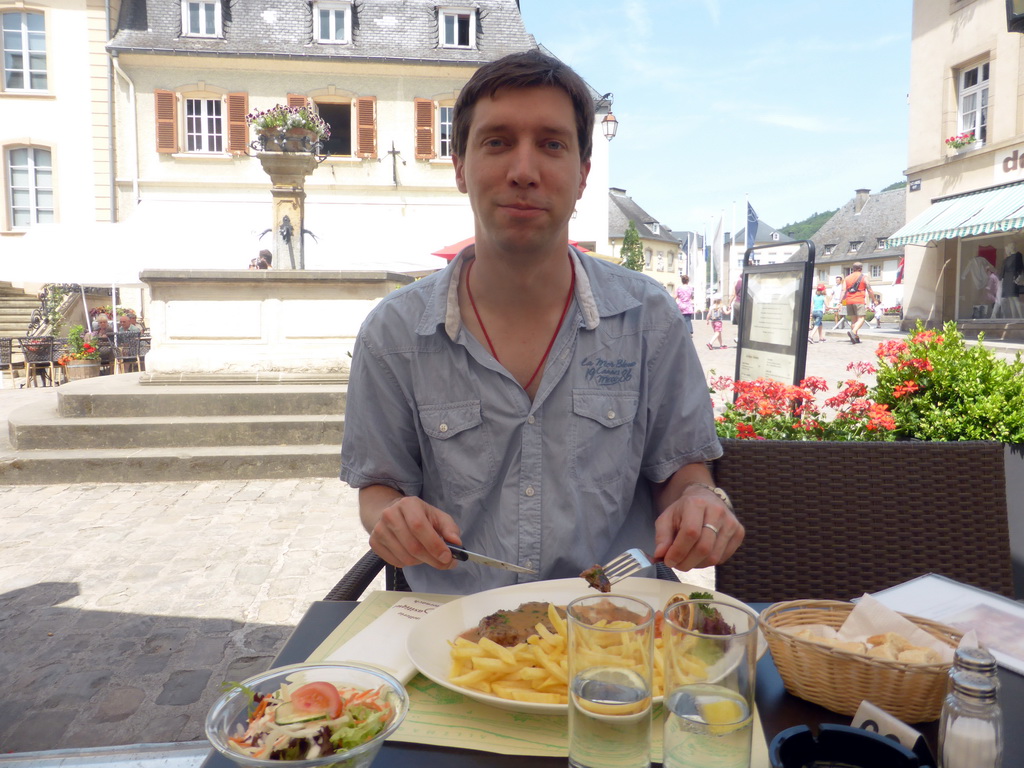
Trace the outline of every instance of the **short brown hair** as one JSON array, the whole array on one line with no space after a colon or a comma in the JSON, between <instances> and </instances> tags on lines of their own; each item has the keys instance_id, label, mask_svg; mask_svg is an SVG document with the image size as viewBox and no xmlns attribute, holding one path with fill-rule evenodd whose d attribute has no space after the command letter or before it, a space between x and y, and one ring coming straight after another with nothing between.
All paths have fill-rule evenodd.
<instances>
[{"instance_id":1,"label":"short brown hair","mask_svg":"<svg viewBox=\"0 0 1024 768\"><path fill-rule=\"evenodd\" d=\"M589 89L577 73L561 61L534 49L509 55L480 67L459 94L454 108L452 145L453 155L464 157L475 103L484 97L492 97L502 88L517 89L548 86L561 89L568 95L573 105L581 162L588 162L592 152L594 116L594 103Z\"/></svg>"},{"instance_id":2,"label":"short brown hair","mask_svg":"<svg viewBox=\"0 0 1024 768\"><path fill-rule=\"evenodd\" d=\"M860 262L856 262L852 264L852 269L856 271L862 271L863 269L863 264Z\"/></svg>"}]
</instances>

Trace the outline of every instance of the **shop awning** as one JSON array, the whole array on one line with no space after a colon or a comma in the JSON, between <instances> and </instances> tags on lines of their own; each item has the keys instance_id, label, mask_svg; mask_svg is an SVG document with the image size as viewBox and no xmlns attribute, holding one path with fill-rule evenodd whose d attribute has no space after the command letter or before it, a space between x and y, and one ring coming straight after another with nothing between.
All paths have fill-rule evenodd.
<instances>
[{"instance_id":1,"label":"shop awning","mask_svg":"<svg viewBox=\"0 0 1024 768\"><path fill-rule=\"evenodd\" d=\"M1015 183L936 200L930 207L887 239L886 247L891 248L911 244L924 244L930 241L1012 231L1024 228L1024 182Z\"/></svg>"}]
</instances>

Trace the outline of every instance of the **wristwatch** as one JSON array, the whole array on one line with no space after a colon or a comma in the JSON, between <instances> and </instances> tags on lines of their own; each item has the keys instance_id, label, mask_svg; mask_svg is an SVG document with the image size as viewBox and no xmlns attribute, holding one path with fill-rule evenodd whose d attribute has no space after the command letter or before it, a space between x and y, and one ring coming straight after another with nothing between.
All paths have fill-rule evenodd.
<instances>
[{"instance_id":1,"label":"wristwatch","mask_svg":"<svg viewBox=\"0 0 1024 768\"><path fill-rule=\"evenodd\" d=\"M712 486L708 484L700 482L691 482L684 487L683 492L688 488L694 486L700 487L712 492L722 500L731 511L735 511L730 498L727 493L723 488L716 486Z\"/></svg>"}]
</instances>

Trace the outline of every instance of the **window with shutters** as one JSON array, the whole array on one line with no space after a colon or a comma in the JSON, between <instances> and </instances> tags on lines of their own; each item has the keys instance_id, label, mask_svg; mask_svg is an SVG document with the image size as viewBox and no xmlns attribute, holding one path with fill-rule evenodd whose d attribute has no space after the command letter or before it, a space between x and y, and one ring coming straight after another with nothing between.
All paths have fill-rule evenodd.
<instances>
[{"instance_id":1,"label":"window with shutters","mask_svg":"<svg viewBox=\"0 0 1024 768\"><path fill-rule=\"evenodd\" d=\"M248 97L246 93L212 93L208 91L195 91L191 87L181 91L169 91L159 90L155 92L156 149L159 153L170 154L222 155L226 153L247 154L249 141L249 130L245 118L248 111Z\"/></svg>"},{"instance_id":2,"label":"window with shutters","mask_svg":"<svg viewBox=\"0 0 1024 768\"><path fill-rule=\"evenodd\" d=\"M22 146L9 148L5 153L5 195L7 203L7 218L11 229L25 229L37 224L53 223L55 219L52 155L50 148L35 146Z\"/></svg>"},{"instance_id":3,"label":"window with shutters","mask_svg":"<svg viewBox=\"0 0 1024 768\"><path fill-rule=\"evenodd\" d=\"M46 91L48 87L46 47L45 19L42 13L4 11L2 15L3 61L2 91Z\"/></svg>"},{"instance_id":4,"label":"window with shutters","mask_svg":"<svg viewBox=\"0 0 1024 768\"><path fill-rule=\"evenodd\" d=\"M337 103L317 102L316 107L320 117L327 123L330 131L330 136L324 144L322 151L329 156L353 156L352 133L352 108L351 103Z\"/></svg>"},{"instance_id":5,"label":"window with shutters","mask_svg":"<svg viewBox=\"0 0 1024 768\"><path fill-rule=\"evenodd\" d=\"M476 14L474 8L458 7L442 7L438 9L439 15L439 42L442 47L451 48L475 48L476 20Z\"/></svg>"},{"instance_id":6,"label":"window with shutters","mask_svg":"<svg viewBox=\"0 0 1024 768\"><path fill-rule=\"evenodd\" d=\"M222 37L222 17L221 0L182 0L181 6L182 20L182 35L198 37Z\"/></svg>"},{"instance_id":7,"label":"window with shutters","mask_svg":"<svg viewBox=\"0 0 1024 768\"><path fill-rule=\"evenodd\" d=\"M440 144L438 153L441 158L450 158L453 153L452 149L453 133L452 131L454 106L440 106L438 123Z\"/></svg>"},{"instance_id":8,"label":"window with shutters","mask_svg":"<svg viewBox=\"0 0 1024 768\"><path fill-rule=\"evenodd\" d=\"M186 98L185 103L185 136L187 152L222 152L224 147L224 123L222 115L222 102L218 99Z\"/></svg>"},{"instance_id":9,"label":"window with shutters","mask_svg":"<svg viewBox=\"0 0 1024 768\"><path fill-rule=\"evenodd\" d=\"M351 3L340 0L314 0L313 6L314 38L317 42L329 44L348 44L351 40Z\"/></svg>"}]
</instances>

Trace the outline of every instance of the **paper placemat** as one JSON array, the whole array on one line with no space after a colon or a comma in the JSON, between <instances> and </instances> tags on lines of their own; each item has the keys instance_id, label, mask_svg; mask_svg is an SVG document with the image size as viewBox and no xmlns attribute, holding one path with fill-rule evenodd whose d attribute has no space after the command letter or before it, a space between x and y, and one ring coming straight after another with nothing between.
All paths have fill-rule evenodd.
<instances>
[{"instance_id":1,"label":"paper placemat","mask_svg":"<svg viewBox=\"0 0 1024 768\"><path fill-rule=\"evenodd\" d=\"M567 720L565 716L528 714L507 711L476 702L433 682L417 673L406 684L411 701L410 712L391 740L436 745L512 755L565 757L567 753ZM367 627L385 615L399 601L423 601L412 605L441 604L454 600L458 596L376 591L369 594L307 659L312 662L340 658L338 651ZM751 768L769 768L766 743L759 716L755 713ZM658 763L662 758L663 706L655 705L652 733L652 759ZM408 629L401 636L402 647L415 621L407 621ZM349 659L374 663L370 658ZM392 628L391 617L384 617ZM348 648L363 647L359 643ZM395 644L392 637L387 644Z\"/></svg>"}]
</instances>

